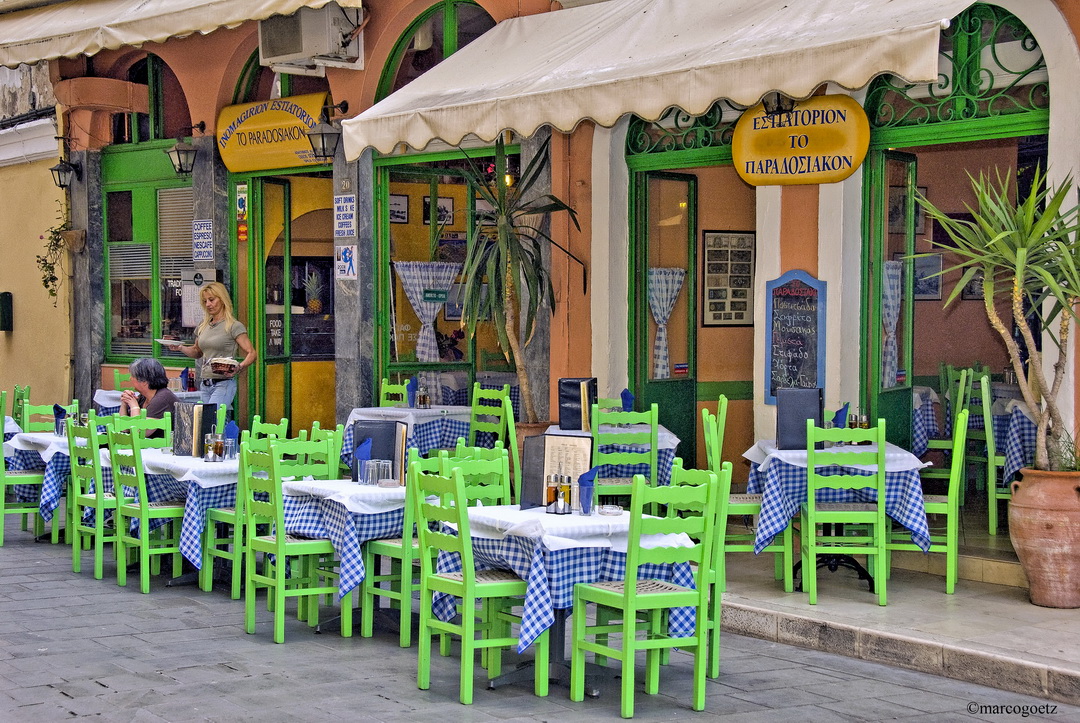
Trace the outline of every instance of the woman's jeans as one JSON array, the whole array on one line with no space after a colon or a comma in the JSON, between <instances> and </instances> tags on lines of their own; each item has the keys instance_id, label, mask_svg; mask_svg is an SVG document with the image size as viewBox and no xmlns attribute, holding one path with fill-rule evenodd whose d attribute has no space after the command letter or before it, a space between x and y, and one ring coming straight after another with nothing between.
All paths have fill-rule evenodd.
<instances>
[{"instance_id":1,"label":"woman's jeans","mask_svg":"<svg viewBox=\"0 0 1080 723\"><path fill-rule=\"evenodd\" d=\"M217 383L208 386L204 383L200 381L200 389L203 403L213 403L224 404L230 411L237 391L237 382L235 378L222 380Z\"/></svg>"}]
</instances>

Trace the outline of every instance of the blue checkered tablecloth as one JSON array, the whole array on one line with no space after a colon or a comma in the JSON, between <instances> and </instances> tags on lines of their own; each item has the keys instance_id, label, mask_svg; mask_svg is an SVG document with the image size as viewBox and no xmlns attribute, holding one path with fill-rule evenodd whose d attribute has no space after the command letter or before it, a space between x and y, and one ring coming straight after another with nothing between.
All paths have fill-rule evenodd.
<instances>
[{"instance_id":1,"label":"blue checkered tablecloth","mask_svg":"<svg viewBox=\"0 0 1080 723\"><path fill-rule=\"evenodd\" d=\"M540 539L509 535L502 539L472 537L472 545L476 570L510 569L527 582L518 647L518 652L524 652L554 621L553 609L571 609L573 602L573 588L576 583L623 580L627 554L607 547L575 547L551 551ZM664 580L688 587L694 587L693 572L688 564L673 565L650 565L639 567L639 578ZM669 620L671 634L680 637L693 634L695 621L693 608L673 608ZM440 620L450 620L456 613L455 597L436 593L433 602L432 611ZM437 561L437 572L461 572L461 562L458 553L441 553Z\"/></svg>"},{"instance_id":2,"label":"blue checkered tablecloth","mask_svg":"<svg viewBox=\"0 0 1080 723\"><path fill-rule=\"evenodd\" d=\"M1031 465L1034 459L1037 430L1036 424L1018 407L1014 407L1005 424L996 422L997 426L996 433L1002 428L1006 431L1004 443L998 450L1004 449L1005 455L1004 479L1007 483L1012 480L1015 474L1023 467Z\"/></svg>"},{"instance_id":3,"label":"blue checkered tablecloth","mask_svg":"<svg viewBox=\"0 0 1080 723\"><path fill-rule=\"evenodd\" d=\"M800 509L807 497L807 468L773 459L763 474L757 465L752 464L748 484L748 492L764 494L755 540L755 552L759 553L772 542L775 535L783 531ZM925 551L929 550L930 540L920 478L918 469L886 472L886 514L910 530L912 542ZM876 491L870 487L859 490L818 490L817 502L876 502ZM871 471L845 470L850 474L872 475ZM842 468L834 466L832 474L839 474ZM829 474L829 469L824 469L823 474Z\"/></svg>"},{"instance_id":4,"label":"blue checkered tablecloth","mask_svg":"<svg viewBox=\"0 0 1080 723\"><path fill-rule=\"evenodd\" d=\"M152 502L160 502L185 499L189 483L179 481L171 475L165 474L145 474L148 499ZM102 473L106 491L111 492L115 491L115 486L111 467L102 465ZM94 521L94 509L87 507L84 511L82 517L84 524L91 525ZM137 490L132 487L125 486L123 491L125 496L137 502L138 500ZM171 520L163 518L151 520L151 531L166 525ZM138 535L139 524L137 519L132 519L130 530L133 534ZM56 454L54 458L63 456L69 468L71 460L65 455ZM93 493L95 489L95 485L91 483L88 492Z\"/></svg>"},{"instance_id":5,"label":"blue checkered tablecloth","mask_svg":"<svg viewBox=\"0 0 1080 723\"><path fill-rule=\"evenodd\" d=\"M927 451L929 439L937 437L939 433L937 418L933 404L925 400L922 405L912 410L912 424L913 444L912 453L918 457L922 457Z\"/></svg>"},{"instance_id":6,"label":"blue checkered tablecloth","mask_svg":"<svg viewBox=\"0 0 1080 723\"><path fill-rule=\"evenodd\" d=\"M404 508L373 514L352 513L338 501L311 495L283 495L285 521L287 533L298 536L329 539L335 548L339 562L339 599L357 587L366 577L361 545L368 540L397 538L403 536Z\"/></svg>"},{"instance_id":7,"label":"blue checkered tablecloth","mask_svg":"<svg viewBox=\"0 0 1080 723\"><path fill-rule=\"evenodd\" d=\"M469 422L443 417L413 425L412 433L406 440L407 447L415 447L419 449L421 455L425 456L433 449L454 448L459 437L468 437L469 429ZM344 432L341 459L347 465L351 466L353 460L354 438L354 431L352 425L347 425Z\"/></svg>"},{"instance_id":8,"label":"blue checkered tablecloth","mask_svg":"<svg viewBox=\"0 0 1080 723\"><path fill-rule=\"evenodd\" d=\"M623 464L621 465L600 465L597 474L598 478L630 478L637 474L648 475L649 469L647 464ZM658 459L657 480L660 485L666 485L670 484L671 471L675 456L675 449L661 447L658 451ZM637 445L626 445L615 444L601 446L601 452L630 452L636 450ZM599 487L599 494L604 495L603 488Z\"/></svg>"},{"instance_id":9,"label":"blue checkered tablecloth","mask_svg":"<svg viewBox=\"0 0 1080 723\"><path fill-rule=\"evenodd\" d=\"M472 388L457 389L446 385L441 385L441 405L467 406L471 403L469 397ZM522 420L520 387L511 384L510 391L510 396L516 422ZM501 389L503 385L499 384L479 382L482 389ZM489 404L483 400L482 404ZM494 402L490 405L496 406Z\"/></svg>"},{"instance_id":10,"label":"blue checkered tablecloth","mask_svg":"<svg viewBox=\"0 0 1080 723\"><path fill-rule=\"evenodd\" d=\"M236 483L204 487L194 480L178 483L186 485L185 510L181 528L179 547L182 555L198 569L201 569L203 539L207 510L213 508L234 507L236 502L237 487Z\"/></svg>"},{"instance_id":11,"label":"blue checkered tablecloth","mask_svg":"<svg viewBox=\"0 0 1080 723\"><path fill-rule=\"evenodd\" d=\"M46 464L38 451L15 449L5 456L5 466L8 471L38 471L47 469ZM16 500L21 503L31 503L39 499L42 491L41 485L35 484L13 485L13 490ZM4 433L4 441L8 441L16 433Z\"/></svg>"}]
</instances>

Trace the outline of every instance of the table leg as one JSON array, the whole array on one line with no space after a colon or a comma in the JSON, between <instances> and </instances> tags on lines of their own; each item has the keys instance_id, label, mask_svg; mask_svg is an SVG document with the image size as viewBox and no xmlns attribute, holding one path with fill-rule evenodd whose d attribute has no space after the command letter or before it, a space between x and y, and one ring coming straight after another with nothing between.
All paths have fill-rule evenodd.
<instances>
[{"instance_id":1,"label":"table leg","mask_svg":"<svg viewBox=\"0 0 1080 723\"><path fill-rule=\"evenodd\" d=\"M872 576L855 558L849 555L822 555L818 554L816 565L817 569L826 568L831 572L835 572L841 567L855 571L858 575L858 580L867 580L870 594L875 593L875 584ZM802 592L801 559L793 564L793 577L799 577L793 588L797 591ZM832 534L842 536L843 530L841 525L836 525L836 529L832 530Z\"/></svg>"},{"instance_id":2,"label":"table leg","mask_svg":"<svg viewBox=\"0 0 1080 723\"><path fill-rule=\"evenodd\" d=\"M571 609L554 609L554 621L549 631L549 654L550 666L549 681L568 688L570 684L570 663L566 657L565 642L566 622ZM534 662L530 660L519 664L515 669L489 680L487 689L494 689L500 686L515 683L530 683L533 679ZM613 678L615 670L591 663L586 663L586 685L585 694L594 699L601 695L596 683L602 678Z\"/></svg>"}]
</instances>

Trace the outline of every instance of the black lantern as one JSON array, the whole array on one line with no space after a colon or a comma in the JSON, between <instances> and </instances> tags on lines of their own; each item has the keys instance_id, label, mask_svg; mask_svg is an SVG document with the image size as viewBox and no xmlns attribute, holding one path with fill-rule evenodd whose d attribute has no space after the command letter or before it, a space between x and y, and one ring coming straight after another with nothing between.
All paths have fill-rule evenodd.
<instances>
[{"instance_id":1,"label":"black lantern","mask_svg":"<svg viewBox=\"0 0 1080 723\"><path fill-rule=\"evenodd\" d=\"M341 134L339 129L327 122L324 119L307 131L306 134L311 145L314 156L320 159L331 160L335 157Z\"/></svg>"},{"instance_id":2,"label":"black lantern","mask_svg":"<svg viewBox=\"0 0 1080 723\"><path fill-rule=\"evenodd\" d=\"M764 111L767 116L789 113L793 111L795 106L795 100L792 98L778 91L773 91L763 96L762 101Z\"/></svg>"},{"instance_id":3,"label":"black lantern","mask_svg":"<svg viewBox=\"0 0 1080 723\"><path fill-rule=\"evenodd\" d=\"M177 174L183 175L190 174L194 166L195 159L198 152L196 148L191 144L183 140L179 140L173 146L165 151L169 157L174 169Z\"/></svg>"},{"instance_id":4,"label":"black lantern","mask_svg":"<svg viewBox=\"0 0 1080 723\"><path fill-rule=\"evenodd\" d=\"M60 160L56 165L50 168L54 183L59 189L66 189L71 185L72 181L81 177L81 166L77 163L71 163L65 160Z\"/></svg>"}]
</instances>

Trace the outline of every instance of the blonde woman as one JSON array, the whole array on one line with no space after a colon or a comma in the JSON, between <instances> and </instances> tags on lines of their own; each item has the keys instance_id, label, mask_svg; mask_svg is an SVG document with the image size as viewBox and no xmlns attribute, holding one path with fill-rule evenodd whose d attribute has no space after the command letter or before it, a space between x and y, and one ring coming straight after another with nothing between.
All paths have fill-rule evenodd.
<instances>
[{"instance_id":1,"label":"blonde woman","mask_svg":"<svg viewBox=\"0 0 1080 723\"><path fill-rule=\"evenodd\" d=\"M201 360L198 365L198 377L203 403L221 403L231 408L237 390L236 375L257 361L257 354L252 345L245 326L234 317L232 303L226 287L219 282L210 282L200 290L200 302L205 311L204 319L195 330L195 339L193 345L177 345L178 349L188 357ZM213 372L210 361L219 357L235 358L239 351L245 355L238 366L227 372Z\"/></svg>"}]
</instances>

